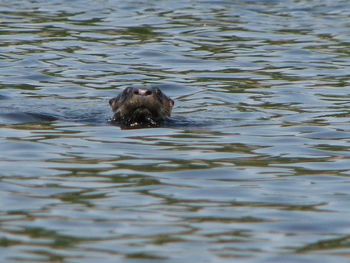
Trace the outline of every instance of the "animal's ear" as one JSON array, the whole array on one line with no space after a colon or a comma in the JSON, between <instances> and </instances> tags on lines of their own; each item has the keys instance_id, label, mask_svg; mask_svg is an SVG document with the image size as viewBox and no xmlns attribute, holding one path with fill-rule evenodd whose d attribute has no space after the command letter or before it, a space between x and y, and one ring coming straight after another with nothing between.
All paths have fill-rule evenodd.
<instances>
[{"instance_id":1,"label":"animal's ear","mask_svg":"<svg viewBox=\"0 0 350 263\"><path fill-rule=\"evenodd\" d=\"M173 100L169 98L169 101L172 107L174 104L174 100Z\"/></svg>"},{"instance_id":2,"label":"animal's ear","mask_svg":"<svg viewBox=\"0 0 350 263\"><path fill-rule=\"evenodd\" d=\"M110 106L114 106L113 105L117 99L118 98L113 98L109 100L109 102Z\"/></svg>"}]
</instances>

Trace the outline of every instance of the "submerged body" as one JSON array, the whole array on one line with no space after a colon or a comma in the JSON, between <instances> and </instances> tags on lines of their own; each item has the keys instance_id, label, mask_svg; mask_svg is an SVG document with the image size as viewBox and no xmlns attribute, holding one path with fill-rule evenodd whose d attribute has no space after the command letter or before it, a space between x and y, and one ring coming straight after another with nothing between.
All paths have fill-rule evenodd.
<instances>
[{"instance_id":1,"label":"submerged body","mask_svg":"<svg viewBox=\"0 0 350 263\"><path fill-rule=\"evenodd\" d=\"M168 97L157 87L143 87L139 88L133 87L128 87L121 92L117 97L111 99L109 103L114 113L111 119L112 122L117 122L124 126L133 128L142 127L156 127L165 119L171 115L172 108L174 104L174 101Z\"/></svg>"}]
</instances>

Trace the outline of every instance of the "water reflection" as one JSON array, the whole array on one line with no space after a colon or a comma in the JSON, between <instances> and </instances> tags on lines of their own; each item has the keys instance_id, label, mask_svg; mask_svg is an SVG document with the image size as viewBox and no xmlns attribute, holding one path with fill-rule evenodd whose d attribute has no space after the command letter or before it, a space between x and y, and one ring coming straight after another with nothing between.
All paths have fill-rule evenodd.
<instances>
[{"instance_id":1,"label":"water reflection","mask_svg":"<svg viewBox=\"0 0 350 263\"><path fill-rule=\"evenodd\" d=\"M247 262L348 262L349 208L349 135L348 26L349 4L345 1L231 1L124 2L91 0L87 2L35 1L1 1L0 92L0 161L1 199L0 256L3 261L50 262L122 261L129 262L231 262L235 260ZM176 100L173 116L176 124L154 129L123 130L107 123L110 114L108 99L115 96L122 87L135 84L158 84L167 95Z\"/></svg>"}]
</instances>

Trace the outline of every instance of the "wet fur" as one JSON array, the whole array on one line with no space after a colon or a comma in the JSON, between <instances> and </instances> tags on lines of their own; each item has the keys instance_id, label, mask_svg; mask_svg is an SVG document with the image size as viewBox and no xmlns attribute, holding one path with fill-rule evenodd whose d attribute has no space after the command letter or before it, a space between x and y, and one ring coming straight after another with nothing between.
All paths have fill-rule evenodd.
<instances>
[{"instance_id":1,"label":"wet fur","mask_svg":"<svg viewBox=\"0 0 350 263\"><path fill-rule=\"evenodd\" d=\"M116 122L128 127L154 127L159 125L162 121L168 117L170 117L174 101L168 97L157 87L142 88L128 87L121 92L117 97L111 99L109 103L114 113L111 119L112 122ZM142 95L138 94L139 89L147 90L147 95Z\"/></svg>"}]
</instances>

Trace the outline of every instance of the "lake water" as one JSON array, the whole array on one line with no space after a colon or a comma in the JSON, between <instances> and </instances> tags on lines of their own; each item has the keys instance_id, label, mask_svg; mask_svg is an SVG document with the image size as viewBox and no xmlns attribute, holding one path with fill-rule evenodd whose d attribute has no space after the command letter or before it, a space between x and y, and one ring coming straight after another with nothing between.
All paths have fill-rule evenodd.
<instances>
[{"instance_id":1,"label":"lake water","mask_svg":"<svg viewBox=\"0 0 350 263\"><path fill-rule=\"evenodd\" d=\"M195 262L211 263L236 262L350 262L350 19L350 2L345 0L227 1L175 1L51 0L0 0L0 262L81 262L172 263ZM159 85L165 94L175 100L173 117L178 124L171 127L126 130L109 124L106 120L112 115L107 102L127 85Z\"/></svg>"}]
</instances>

